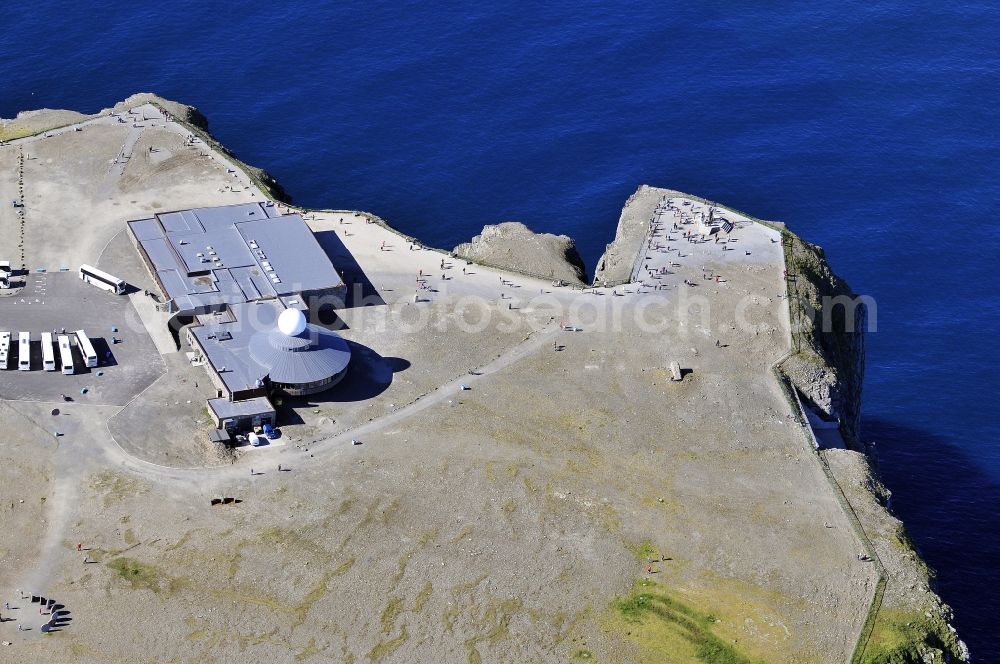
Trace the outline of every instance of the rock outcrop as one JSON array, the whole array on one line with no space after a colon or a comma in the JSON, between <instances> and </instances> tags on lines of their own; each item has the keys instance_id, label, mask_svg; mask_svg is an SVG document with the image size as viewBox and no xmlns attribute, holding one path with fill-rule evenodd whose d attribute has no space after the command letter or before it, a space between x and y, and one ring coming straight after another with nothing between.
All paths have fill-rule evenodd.
<instances>
[{"instance_id":1,"label":"rock outcrop","mask_svg":"<svg viewBox=\"0 0 1000 664\"><path fill-rule=\"evenodd\" d=\"M470 242L458 245L453 251L457 256L479 263L531 276L562 281L575 285L585 285L585 266L576 248L575 242L567 236L533 232L521 222L505 222L500 224L485 226L480 234L472 238Z\"/></svg>"},{"instance_id":2,"label":"rock outcrop","mask_svg":"<svg viewBox=\"0 0 1000 664\"><path fill-rule=\"evenodd\" d=\"M627 200L619 219L614 240L608 245L595 270L594 286L606 285L613 286L631 282L635 261L641 250L647 235L650 221L659 200L665 195L680 195L680 192L642 185Z\"/></svg>"},{"instance_id":3,"label":"rock outcrop","mask_svg":"<svg viewBox=\"0 0 1000 664\"><path fill-rule=\"evenodd\" d=\"M291 203L291 198L280 184L268 173L262 169L248 165L215 139L209 131L207 118L196 107L169 100L152 93L136 93L110 108L106 108L95 114L89 115L63 109L43 109L23 112L13 119L0 119L0 141L9 140L40 133L104 115L124 112L145 104L151 104L165 111L219 151L237 161L242 169L246 171L271 198L287 203Z\"/></svg>"},{"instance_id":4,"label":"rock outcrop","mask_svg":"<svg viewBox=\"0 0 1000 664\"><path fill-rule=\"evenodd\" d=\"M40 133L51 129L76 123L92 117L73 111L57 109L41 109L21 112L14 119L0 119L0 142Z\"/></svg>"},{"instance_id":5,"label":"rock outcrop","mask_svg":"<svg viewBox=\"0 0 1000 664\"><path fill-rule=\"evenodd\" d=\"M292 199L281 185L266 171L243 162L231 151L215 139L210 132L207 118L196 107L165 99L151 93L138 93L117 104L111 109L106 109L101 113L120 112L147 103L152 104L171 114L175 120L184 124L205 141L212 144L213 148L237 161L242 169L273 199L291 204Z\"/></svg>"},{"instance_id":6,"label":"rock outcrop","mask_svg":"<svg viewBox=\"0 0 1000 664\"><path fill-rule=\"evenodd\" d=\"M173 116L177 120L194 126L206 131L208 130L208 120L196 107L166 99L152 93L136 93L108 109L103 109L99 114L120 113L145 104L152 104L162 109Z\"/></svg>"}]
</instances>

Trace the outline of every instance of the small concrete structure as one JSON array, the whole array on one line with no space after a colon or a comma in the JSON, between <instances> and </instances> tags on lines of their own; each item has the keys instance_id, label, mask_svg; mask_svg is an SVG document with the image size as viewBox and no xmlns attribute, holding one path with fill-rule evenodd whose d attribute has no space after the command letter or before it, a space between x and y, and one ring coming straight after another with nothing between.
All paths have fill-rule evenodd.
<instances>
[{"instance_id":1,"label":"small concrete structure","mask_svg":"<svg viewBox=\"0 0 1000 664\"><path fill-rule=\"evenodd\" d=\"M681 381L683 378L683 373L680 367L679 362L675 361L671 361L669 366L671 373L671 380L676 381Z\"/></svg>"},{"instance_id":2,"label":"small concrete structure","mask_svg":"<svg viewBox=\"0 0 1000 664\"><path fill-rule=\"evenodd\" d=\"M231 434L247 431L266 424L274 425L276 420L276 412L270 401L265 397L257 397L236 402L223 398L211 399L207 401L208 410L218 429L226 431Z\"/></svg>"}]
</instances>

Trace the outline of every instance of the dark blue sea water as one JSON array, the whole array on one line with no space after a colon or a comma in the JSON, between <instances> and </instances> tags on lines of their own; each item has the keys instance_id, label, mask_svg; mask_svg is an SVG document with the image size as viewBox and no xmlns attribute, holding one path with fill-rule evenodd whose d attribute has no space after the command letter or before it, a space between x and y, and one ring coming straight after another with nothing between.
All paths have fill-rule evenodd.
<instances>
[{"instance_id":1,"label":"dark blue sea water","mask_svg":"<svg viewBox=\"0 0 1000 664\"><path fill-rule=\"evenodd\" d=\"M621 205L638 184L650 183L702 194L765 218L784 220L803 236L824 246L833 265L859 291L877 298L878 332L869 336L864 433L879 444L883 474L913 538L939 574L939 590L956 611L956 625L979 661L1000 661L1000 510L1000 445L991 413L997 397L1000 308L996 214L1000 195L1000 12L988 3L923 1L764 3L755 11L734 11L716 3L611 3L557 0L535 9L519 3L318 2L162 3L41 2L6 5L0 39L0 117L43 106L95 111L137 91L152 91L196 105L209 116L214 133L248 162L267 168L304 205L367 209L434 245L452 246L476 233L483 224L516 218L539 230L572 234L591 268L613 232Z\"/></svg>"}]
</instances>

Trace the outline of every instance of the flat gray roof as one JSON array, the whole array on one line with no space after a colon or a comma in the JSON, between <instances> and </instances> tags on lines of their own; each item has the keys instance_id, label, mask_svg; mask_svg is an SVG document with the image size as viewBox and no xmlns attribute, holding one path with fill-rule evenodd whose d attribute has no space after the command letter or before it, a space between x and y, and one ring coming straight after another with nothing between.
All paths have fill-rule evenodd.
<instances>
[{"instance_id":1,"label":"flat gray roof","mask_svg":"<svg viewBox=\"0 0 1000 664\"><path fill-rule=\"evenodd\" d=\"M250 340L256 332L275 328L277 317L285 307L277 300L265 300L252 303L230 305L231 311L217 317L200 317L201 325L190 328L215 372L231 393L257 389L257 381L267 376L267 370L255 362L249 352Z\"/></svg>"},{"instance_id":2,"label":"flat gray roof","mask_svg":"<svg viewBox=\"0 0 1000 664\"><path fill-rule=\"evenodd\" d=\"M232 402L224 398L208 399L207 404L220 420L233 418L248 417L268 413L275 413L274 407L266 397L257 397L249 399Z\"/></svg>"},{"instance_id":3,"label":"flat gray roof","mask_svg":"<svg viewBox=\"0 0 1000 664\"><path fill-rule=\"evenodd\" d=\"M279 215L272 204L254 203L162 213L151 218L128 222L128 227L148 258L169 298L183 311L225 304L235 304L288 296L308 291L327 290L343 286L342 280L310 229L299 214Z\"/></svg>"},{"instance_id":4,"label":"flat gray roof","mask_svg":"<svg viewBox=\"0 0 1000 664\"><path fill-rule=\"evenodd\" d=\"M286 215L273 220L258 220L237 224L236 227L249 247L258 247L254 252L257 263L263 266L270 277L271 286L278 295L288 295L301 292L326 289L343 285L342 281L312 232L299 215Z\"/></svg>"}]
</instances>

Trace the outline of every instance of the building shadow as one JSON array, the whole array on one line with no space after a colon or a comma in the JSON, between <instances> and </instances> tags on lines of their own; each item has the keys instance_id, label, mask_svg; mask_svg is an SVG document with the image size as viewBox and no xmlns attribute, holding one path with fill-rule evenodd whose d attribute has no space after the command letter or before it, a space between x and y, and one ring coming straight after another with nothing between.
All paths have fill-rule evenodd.
<instances>
[{"instance_id":1,"label":"building shadow","mask_svg":"<svg viewBox=\"0 0 1000 664\"><path fill-rule=\"evenodd\" d=\"M315 237L343 278L346 286L343 308L384 305L385 302L354 257L342 242L335 231L330 230L316 232Z\"/></svg>"},{"instance_id":2,"label":"building shadow","mask_svg":"<svg viewBox=\"0 0 1000 664\"><path fill-rule=\"evenodd\" d=\"M879 452L879 464L882 481L892 493L891 510L904 521L908 534L923 558L937 573L935 588L955 612L955 627L974 655L1000 654L1000 633L996 628L996 617L1000 611L1000 596L991 583L983 583L1000 559L1000 509L1000 481L982 470L983 461L977 461L948 437L911 425L875 418L864 418L862 439L875 441Z\"/></svg>"},{"instance_id":3,"label":"building shadow","mask_svg":"<svg viewBox=\"0 0 1000 664\"><path fill-rule=\"evenodd\" d=\"M319 396L326 402L350 402L370 399L384 392L391 384L395 374L407 370L410 366L410 362L402 358L382 356L372 349L356 342L347 341L352 353L350 366L347 375L335 388Z\"/></svg>"},{"instance_id":4,"label":"building shadow","mask_svg":"<svg viewBox=\"0 0 1000 664\"><path fill-rule=\"evenodd\" d=\"M328 391L312 395L282 397L282 422L286 424L301 424L304 420L295 412L301 409L314 408L326 403L344 403L361 401L373 398L384 392L391 385L395 374L405 371L410 367L411 363L403 358L382 356L372 349L356 342L348 341L351 352L351 361L347 372L343 379Z\"/></svg>"},{"instance_id":5,"label":"building shadow","mask_svg":"<svg viewBox=\"0 0 1000 664\"><path fill-rule=\"evenodd\" d=\"M195 319L193 315L182 313L174 313L168 321L168 330L169 330L177 351L182 350L182 336L181 332L183 328L195 322Z\"/></svg>"},{"instance_id":6,"label":"building shadow","mask_svg":"<svg viewBox=\"0 0 1000 664\"><path fill-rule=\"evenodd\" d=\"M333 331L342 331L351 328L341 317L338 312L343 308L343 300L331 301L326 297L319 298L311 298L309 302L309 322Z\"/></svg>"}]
</instances>

